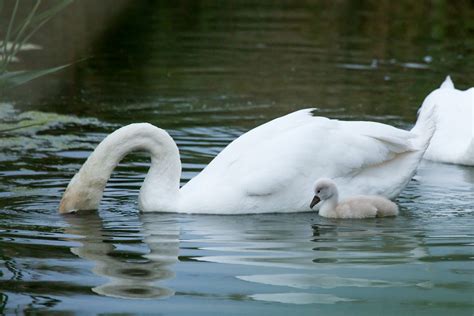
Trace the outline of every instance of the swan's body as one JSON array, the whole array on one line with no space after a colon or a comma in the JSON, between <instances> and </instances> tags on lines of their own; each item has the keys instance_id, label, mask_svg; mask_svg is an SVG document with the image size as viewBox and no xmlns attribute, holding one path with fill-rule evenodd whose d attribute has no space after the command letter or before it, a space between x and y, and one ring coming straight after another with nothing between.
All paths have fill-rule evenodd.
<instances>
[{"instance_id":1,"label":"swan's body","mask_svg":"<svg viewBox=\"0 0 474 316\"><path fill-rule=\"evenodd\" d=\"M354 196L339 202L339 196L337 186L333 180L325 178L320 178L315 184L314 191L315 195L310 206L311 208L320 202L319 216L333 218L353 218L357 219L378 217L393 216L398 215L398 207L396 204L382 196L366 195Z\"/></svg>"},{"instance_id":2,"label":"swan's body","mask_svg":"<svg viewBox=\"0 0 474 316\"><path fill-rule=\"evenodd\" d=\"M464 91L455 89L454 85L449 76L448 76L439 89L435 90L426 97L419 111L428 111L434 106L436 106L436 130L428 148L425 153L424 158L429 160L450 163L468 165L474 166L474 87Z\"/></svg>"},{"instance_id":3,"label":"swan's body","mask_svg":"<svg viewBox=\"0 0 474 316\"><path fill-rule=\"evenodd\" d=\"M151 166L140 191L139 202L142 211L155 211L193 213L226 214L293 212L311 211L306 201L311 198L313 181L323 176L337 179L342 196L358 194L378 194L391 198L396 197L412 177L433 133L434 128L430 113L422 113L412 131L405 131L379 123L341 121L312 116L311 109L298 111L271 121L248 132L232 142L199 174L179 189L181 166L178 148L170 136L163 130L146 123L128 125L112 133L101 142L69 184L60 205L60 212L64 213L86 209L97 209L105 186L114 168L127 153L133 150L145 150L151 153Z\"/></svg>"}]
</instances>

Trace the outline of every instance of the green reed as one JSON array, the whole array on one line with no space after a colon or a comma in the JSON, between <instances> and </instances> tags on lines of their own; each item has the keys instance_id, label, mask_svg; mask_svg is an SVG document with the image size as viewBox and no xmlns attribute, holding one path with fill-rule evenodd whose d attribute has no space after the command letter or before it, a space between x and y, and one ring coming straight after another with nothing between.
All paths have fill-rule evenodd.
<instances>
[{"instance_id":1,"label":"green reed","mask_svg":"<svg viewBox=\"0 0 474 316\"><path fill-rule=\"evenodd\" d=\"M0 42L0 79L0 93L7 88L17 86L39 77L55 72L68 66L64 65L56 67L38 70L25 70L9 71L8 69L11 62L15 61L17 55L25 45L40 28L54 16L74 1L72 0L59 0L40 12L41 0L37 0L34 2L16 0L10 14L10 18L3 38ZM18 13L20 4L33 3L33 6L27 15L19 18ZM4 10L5 6L4 4L5 0L0 0L0 14Z\"/></svg>"}]
</instances>

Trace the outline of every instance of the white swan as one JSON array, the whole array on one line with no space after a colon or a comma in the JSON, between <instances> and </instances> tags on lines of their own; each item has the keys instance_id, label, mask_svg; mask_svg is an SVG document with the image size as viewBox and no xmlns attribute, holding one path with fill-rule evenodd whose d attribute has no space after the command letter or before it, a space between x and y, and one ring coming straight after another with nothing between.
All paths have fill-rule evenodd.
<instances>
[{"instance_id":1,"label":"white swan","mask_svg":"<svg viewBox=\"0 0 474 316\"><path fill-rule=\"evenodd\" d=\"M59 211L63 213L98 208L106 184L113 170L126 154L135 150L145 150L151 154L151 166L140 190L139 204L142 211L156 211L190 213L229 214L295 212L311 211L307 202L312 196L313 180L325 176L338 180L341 196L359 194L378 194L391 198L397 196L413 175L431 137L434 129L430 112L425 112L420 115L414 128L410 132L379 123L352 121L338 121L312 115L312 109L305 109L278 118L249 131L232 142L199 174L180 189L181 164L178 148L166 131L145 123L133 124L120 128L105 138L97 147L70 182L62 198Z\"/></svg>"},{"instance_id":2,"label":"white swan","mask_svg":"<svg viewBox=\"0 0 474 316\"><path fill-rule=\"evenodd\" d=\"M435 104L437 109L436 118L436 130L428 148L424 156L425 159L435 161L457 164L469 165L474 166L474 87L464 91L456 89L449 75L439 88L430 93L425 99L418 112L429 111Z\"/></svg>"},{"instance_id":3,"label":"white swan","mask_svg":"<svg viewBox=\"0 0 474 316\"><path fill-rule=\"evenodd\" d=\"M398 206L391 201L381 196L375 196L363 195L351 197L339 202L339 196L337 186L335 182L328 178L321 178L315 182L314 191L315 196L310 204L310 208L321 202L319 212L320 216L332 218L354 218L358 219L365 218L390 216L394 216L398 215Z\"/></svg>"}]
</instances>

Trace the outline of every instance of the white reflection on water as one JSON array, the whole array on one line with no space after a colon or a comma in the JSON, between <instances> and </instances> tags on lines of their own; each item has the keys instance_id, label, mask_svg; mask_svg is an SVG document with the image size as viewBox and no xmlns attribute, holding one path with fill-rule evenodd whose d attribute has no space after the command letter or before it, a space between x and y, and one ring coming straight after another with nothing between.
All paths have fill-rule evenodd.
<instances>
[{"instance_id":1,"label":"white reflection on water","mask_svg":"<svg viewBox=\"0 0 474 316\"><path fill-rule=\"evenodd\" d=\"M138 236L148 248L141 256L129 258L126 254L127 250L122 251L122 255L113 255L118 246L128 239L133 239L133 235L129 235L126 227L117 227L115 231L109 232L105 231L103 221L96 212L91 214L76 216L65 216L66 220L72 227L68 229L68 233L83 236L79 241L82 245L76 248L70 248L72 252L81 258L94 262L95 266L92 271L96 275L107 278L107 282L92 289L95 293L111 297L148 299L169 297L174 295L174 291L167 287L160 285L161 281L174 278L175 274L169 267L178 262L179 238L179 227L171 221L163 221L159 218L154 219L149 217L144 218ZM131 249L130 255L137 250Z\"/></svg>"},{"instance_id":2,"label":"white reflection on water","mask_svg":"<svg viewBox=\"0 0 474 316\"><path fill-rule=\"evenodd\" d=\"M269 294L256 294L249 296L256 300L260 300L270 302L275 302L291 304L334 304L340 302L352 302L358 300L348 298L344 298L328 294L301 293L273 293Z\"/></svg>"},{"instance_id":3,"label":"white reflection on water","mask_svg":"<svg viewBox=\"0 0 474 316\"><path fill-rule=\"evenodd\" d=\"M251 282L280 286L284 286L302 289L308 289L316 287L330 289L340 287L356 287L375 288L398 287L415 286L428 288L434 286L429 282L418 283L408 282L401 282L372 279L341 277L336 275L326 274L271 274L267 275L259 275L237 276L239 279Z\"/></svg>"},{"instance_id":4,"label":"white reflection on water","mask_svg":"<svg viewBox=\"0 0 474 316\"><path fill-rule=\"evenodd\" d=\"M402 218L396 219L349 221L323 219L314 214L310 213L298 216L269 215L266 219L259 216L236 217L227 221L225 216L197 218L200 227L206 227L201 238L190 241L201 244L200 249L215 254L222 253L226 255L209 255L196 257L195 260L227 264L238 264L273 268L306 269L336 269L342 266L379 268L389 265L417 262L418 259L428 255L413 227L401 232L395 227L399 225L407 225L406 219Z\"/></svg>"}]
</instances>

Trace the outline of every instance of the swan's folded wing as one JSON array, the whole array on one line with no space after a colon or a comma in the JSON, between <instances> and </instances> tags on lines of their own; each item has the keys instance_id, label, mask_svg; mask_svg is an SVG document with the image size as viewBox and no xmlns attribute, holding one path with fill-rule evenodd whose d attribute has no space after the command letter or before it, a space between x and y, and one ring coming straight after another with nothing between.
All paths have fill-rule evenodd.
<instances>
[{"instance_id":1,"label":"swan's folded wing","mask_svg":"<svg viewBox=\"0 0 474 316\"><path fill-rule=\"evenodd\" d=\"M348 122L344 122L345 128L356 131L362 136L370 137L382 142L386 145L389 146L390 150L397 153L401 153L409 151L417 150L417 148L413 147L413 143L410 140L416 137L416 134L384 124L374 122L354 121L350 121Z\"/></svg>"},{"instance_id":2,"label":"swan's folded wing","mask_svg":"<svg viewBox=\"0 0 474 316\"><path fill-rule=\"evenodd\" d=\"M312 121L254 144L247 154L242 154L227 168L230 174L236 179L240 179L239 187L243 188L247 195L259 196L277 194L288 187L306 186L321 177L345 177L362 170L377 165L381 165L385 162L395 158L398 154L413 150L409 140L414 137L412 133L381 124L368 122L345 122L314 117ZM302 187L303 191L311 188Z\"/></svg>"},{"instance_id":3,"label":"swan's folded wing","mask_svg":"<svg viewBox=\"0 0 474 316\"><path fill-rule=\"evenodd\" d=\"M390 160L394 159L397 155L415 150L411 140L417 136L410 132L392 127L388 125L373 122L343 121L333 121L335 125L333 133L328 138L325 145L329 149L324 158L331 165L332 173L336 176L344 176L356 170L360 170L382 164Z\"/></svg>"}]
</instances>

